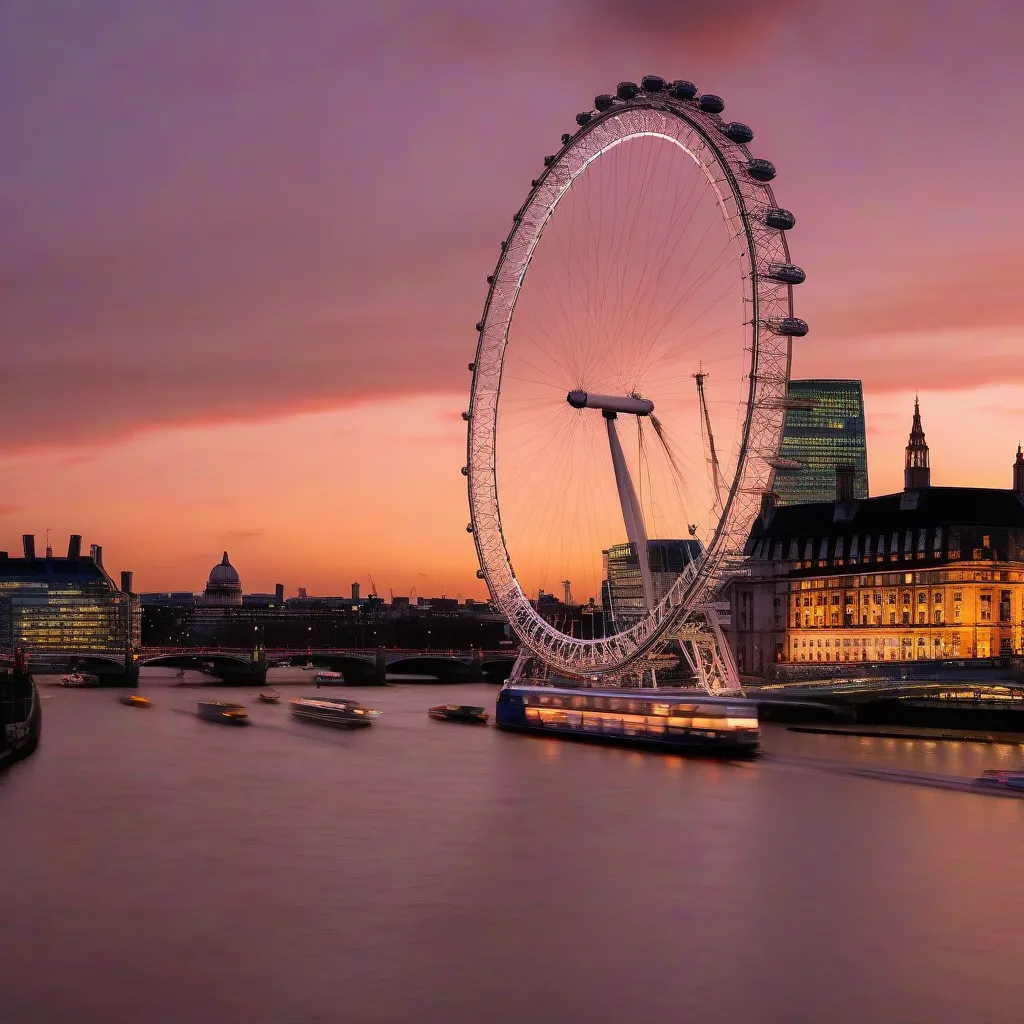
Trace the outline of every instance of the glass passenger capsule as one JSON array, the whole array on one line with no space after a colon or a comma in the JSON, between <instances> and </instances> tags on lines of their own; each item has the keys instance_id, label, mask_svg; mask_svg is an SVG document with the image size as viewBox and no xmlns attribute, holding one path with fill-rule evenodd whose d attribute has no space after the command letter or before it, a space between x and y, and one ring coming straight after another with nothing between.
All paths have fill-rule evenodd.
<instances>
[{"instance_id":1,"label":"glass passenger capsule","mask_svg":"<svg viewBox=\"0 0 1024 1024\"><path fill-rule=\"evenodd\" d=\"M739 122L731 122L720 126L721 132L734 142L741 144L746 144L752 141L754 137L754 131L748 126Z\"/></svg>"},{"instance_id":2,"label":"glass passenger capsule","mask_svg":"<svg viewBox=\"0 0 1024 1024\"><path fill-rule=\"evenodd\" d=\"M804 270L798 266L788 263L774 263L769 266L767 276L780 282L792 285L797 285L803 283L806 278L806 274Z\"/></svg>"},{"instance_id":3,"label":"glass passenger capsule","mask_svg":"<svg viewBox=\"0 0 1024 1024\"><path fill-rule=\"evenodd\" d=\"M791 230L795 225L795 217L790 211L780 208L772 208L765 213L764 220L767 226L773 228L781 230Z\"/></svg>"},{"instance_id":4,"label":"glass passenger capsule","mask_svg":"<svg viewBox=\"0 0 1024 1024\"><path fill-rule=\"evenodd\" d=\"M666 84L663 77L652 75L646 75L641 80L641 88L648 93L653 93L665 91Z\"/></svg>"},{"instance_id":5,"label":"glass passenger capsule","mask_svg":"<svg viewBox=\"0 0 1024 1024\"><path fill-rule=\"evenodd\" d=\"M599 111L605 111L611 108L614 102L615 97L609 94L601 94L595 97L594 104L595 108Z\"/></svg>"},{"instance_id":6,"label":"glass passenger capsule","mask_svg":"<svg viewBox=\"0 0 1024 1024\"><path fill-rule=\"evenodd\" d=\"M623 100L630 100L636 97L639 89L636 83L625 81L627 82L620 82L617 87L617 96Z\"/></svg>"},{"instance_id":7,"label":"glass passenger capsule","mask_svg":"<svg viewBox=\"0 0 1024 1024\"><path fill-rule=\"evenodd\" d=\"M758 158L752 158L747 165L747 173L755 180L764 183L770 182L777 174L775 166L769 160Z\"/></svg>"},{"instance_id":8,"label":"glass passenger capsule","mask_svg":"<svg viewBox=\"0 0 1024 1024\"><path fill-rule=\"evenodd\" d=\"M682 100L692 100L697 92L697 88L695 84L691 82L683 80L679 80L672 83L669 89L670 95L674 98Z\"/></svg>"},{"instance_id":9,"label":"glass passenger capsule","mask_svg":"<svg viewBox=\"0 0 1024 1024\"><path fill-rule=\"evenodd\" d=\"M698 104L704 112L715 114L720 114L725 108L724 100L719 96L712 94L703 94L699 99Z\"/></svg>"},{"instance_id":10,"label":"glass passenger capsule","mask_svg":"<svg viewBox=\"0 0 1024 1024\"><path fill-rule=\"evenodd\" d=\"M803 337L807 335L809 329L806 321L795 317L786 317L766 322L768 328L778 335L794 337Z\"/></svg>"},{"instance_id":11,"label":"glass passenger capsule","mask_svg":"<svg viewBox=\"0 0 1024 1024\"><path fill-rule=\"evenodd\" d=\"M576 123L581 127L586 125L593 119L593 113L590 111L586 111L576 114Z\"/></svg>"}]
</instances>

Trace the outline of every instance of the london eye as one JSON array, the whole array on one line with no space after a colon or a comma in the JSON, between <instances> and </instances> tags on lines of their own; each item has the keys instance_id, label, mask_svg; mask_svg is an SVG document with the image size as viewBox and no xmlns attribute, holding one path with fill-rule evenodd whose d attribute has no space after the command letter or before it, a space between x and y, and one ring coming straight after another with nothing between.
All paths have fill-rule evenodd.
<instances>
[{"instance_id":1,"label":"london eye","mask_svg":"<svg viewBox=\"0 0 1024 1024\"><path fill-rule=\"evenodd\" d=\"M669 641L679 640L702 686L734 690L738 683L713 612L716 596L738 567L750 528L773 481L786 406L792 339L807 334L807 325L793 314L793 290L806 276L791 260L786 236L796 219L774 199L775 166L750 152L754 132L744 124L723 119L724 101L685 82L649 76L597 98L545 163L515 214L491 275L473 362L466 467L472 532L484 581L524 647L516 671L531 662L537 672L608 681L639 673ZM541 613L540 597L570 583L575 597L602 611L603 635L586 635ZM609 564L635 565L629 586L613 586Z\"/></svg>"}]
</instances>

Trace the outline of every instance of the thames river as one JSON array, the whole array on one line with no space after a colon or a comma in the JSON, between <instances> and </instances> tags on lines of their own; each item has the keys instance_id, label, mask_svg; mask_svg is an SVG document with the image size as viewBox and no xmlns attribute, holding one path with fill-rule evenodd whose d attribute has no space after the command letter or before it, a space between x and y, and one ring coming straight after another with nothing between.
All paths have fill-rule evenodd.
<instances>
[{"instance_id":1,"label":"thames river","mask_svg":"<svg viewBox=\"0 0 1024 1024\"><path fill-rule=\"evenodd\" d=\"M287 706L258 705L254 690L190 688L168 673L146 671L140 686L153 708L125 708L109 691L65 690L42 683L45 734L38 754L0 777L0 1018L10 1022L325 1024L329 1022L739 1022L1016 1024L1024 1013L1024 972L1019 968L1024 919L1024 802L858 777L841 770L851 764L974 777L984 768L1024 766L1024 747L808 735L769 725L759 761L722 763L522 736L427 719L427 706L446 700L493 705L495 687L402 685L346 692L385 712L372 729L348 733L290 721ZM236 730L202 721L194 715L196 699L215 696L247 703L253 726ZM283 671L270 676L285 698L312 690L308 674Z\"/></svg>"}]
</instances>

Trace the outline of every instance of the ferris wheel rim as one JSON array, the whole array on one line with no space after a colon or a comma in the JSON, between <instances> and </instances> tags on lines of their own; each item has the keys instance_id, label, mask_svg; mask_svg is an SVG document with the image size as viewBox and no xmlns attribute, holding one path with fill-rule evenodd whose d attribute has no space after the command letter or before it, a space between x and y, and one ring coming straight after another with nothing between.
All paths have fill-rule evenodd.
<instances>
[{"instance_id":1,"label":"ferris wheel rim","mask_svg":"<svg viewBox=\"0 0 1024 1024\"><path fill-rule=\"evenodd\" d=\"M649 653L721 584L730 543L735 549L737 520L751 520L749 495L744 495L744 485L755 483L762 493L770 488L773 472L768 461L778 450L789 367L791 338L777 329L764 331L763 270L773 257L790 262L785 232L752 221L754 211L777 209L772 188L753 174L754 160L745 146L726 137L718 114L704 112L693 102L643 94L590 117L555 156L545 159L545 169L513 219L513 226L502 246L480 322L469 413L466 472L473 534L480 565L493 599L527 648L554 668L571 673L614 672ZM586 642L551 627L533 608L514 571L502 524L497 477L498 405L508 337L530 261L556 209L575 180L608 149L644 135L655 135L677 145L695 161L716 194L724 221L741 229L751 311L749 373L745 414L734 475L714 533L699 561L692 562L647 617L612 636ZM777 282L770 287L773 325L792 319L792 285L782 293ZM699 142L711 162L707 165L671 131L682 127ZM563 173L609 125L618 127L566 177ZM755 452L750 444L759 411L768 422L760 423L761 450ZM766 346L771 348L772 375L759 373ZM722 173L723 195L710 167ZM666 132L652 130L660 124L672 127Z\"/></svg>"}]
</instances>

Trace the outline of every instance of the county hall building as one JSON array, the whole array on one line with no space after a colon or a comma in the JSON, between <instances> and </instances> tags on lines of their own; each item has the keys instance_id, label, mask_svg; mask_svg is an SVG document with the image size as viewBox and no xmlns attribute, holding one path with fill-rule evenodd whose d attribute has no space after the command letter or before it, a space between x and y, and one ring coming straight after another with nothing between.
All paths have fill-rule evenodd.
<instances>
[{"instance_id":1,"label":"county hall building","mask_svg":"<svg viewBox=\"0 0 1024 1024\"><path fill-rule=\"evenodd\" d=\"M748 574L730 586L731 621L727 631L742 674L760 675L771 665L988 658L1024 652L1024 455L1019 445L1012 471L1012 489L931 486L928 450L917 401L906 455L904 491L892 495L855 498L853 467L837 466L835 501L783 505L767 498L746 546Z\"/></svg>"}]
</instances>

